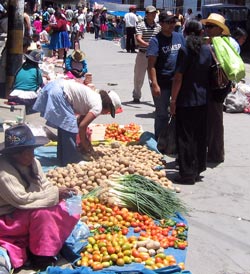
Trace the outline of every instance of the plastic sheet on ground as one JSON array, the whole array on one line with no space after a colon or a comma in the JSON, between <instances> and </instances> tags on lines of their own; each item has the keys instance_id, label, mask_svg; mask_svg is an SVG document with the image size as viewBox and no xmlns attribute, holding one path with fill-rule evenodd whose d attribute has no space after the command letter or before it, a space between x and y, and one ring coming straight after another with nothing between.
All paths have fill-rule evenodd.
<instances>
[{"instance_id":1,"label":"plastic sheet on ground","mask_svg":"<svg viewBox=\"0 0 250 274\"><path fill-rule=\"evenodd\" d=\"M48 267L46 271L47 272L39 272L42 274L46 274L44 273L51 274L95 274L93 273L100 274L157 274L155 273L162 274L179 274L177 273L186 274L191 274L191 272L187 270L181 271L180 267L176 266L171 266L153 271L146 268L141 264L137 263L134 263L129 265L125 267L118 267L120 266L112 267L99 271L94 271L87 267L81 267L77 269L71 269L67 268L65 269L58 267Z\"/></svg>"},{"instance_id":2,"label":"plastic sheet on ground","mask_svg":"<svg viewBox=\"0 0 250 274\"><path fill-rule=\"evenodd\" d=\"M36 148L34 154L35 152L35 157L39 160L42 166L43 171L46 173L48 170L53 169L58 166L57 155L57 146L43 146Z\"/></svg>"}]
</instances>

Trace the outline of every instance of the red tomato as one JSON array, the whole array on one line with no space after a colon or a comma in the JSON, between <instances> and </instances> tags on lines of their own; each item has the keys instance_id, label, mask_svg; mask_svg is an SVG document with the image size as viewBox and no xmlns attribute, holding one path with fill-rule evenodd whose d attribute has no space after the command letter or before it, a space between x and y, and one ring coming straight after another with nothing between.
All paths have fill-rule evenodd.
<instances>
[{"instance_id":1,"label":"red tomato","mask_svg":"<svg viewBox=\"0 0 250 274\"><path fill-rule=\"evenodd\" d=\"M168 236L169 230L167 229L163 229L162 232L163 237L164 236Z\"/></svg>"},{"instance_id":2,"label":"red tomato","mask_svg":"<svg viewBox=\"0 0 250 274\"><path fill-rule=\"evenodd\" d=\"M141 231L140 234L140 236L144 237L148 237L148 233L144 231Z\"/></svg>"},{"instance_id":3,"label":"red tomato","mask_svg":"<svg viewBox=\"0 0 250 274\"><path fill-rule=\"evenodd\" d=\"M133 227L137 227L138 226L138 222L133 221L132 223L131 221L131 226Z\"/></svg>"},{"instance_id":4,"label":"red tomato","mask_svg":"<svg viewBox=\"0 0 250 274\"><path fill-rule=\"evenodd\" d=\"M108 246L107 248L108 254L112 254L116 253L116 251L115 247L111 246Z\"/></svg>"},{"instance_id":5,"label":"red tomato","mask_svg":"<svg viewBox=\"0 0 250 274\"><path fill-rule=\"evenodd\" d=\"M92 266L93 270L96 270L94 271L98 270L102 270L103 268L103 267L102 263L93 263Z\"/></svg>"},{"instance_id":6,"label":"red tomato","mask_svg":"<svg viewBox=\"0 0 250 274\"><path fill-rule=\"evenodd\" d=\"M162 263L163 261L163 259L159 257L155 257L155 263Z\"/></svg>"},{"instance_id":7,"label":"red tomato","mask_svg":"<svg viewBox=\"0 0 250 274\"><path fill-rule=\"evenodd\" d=\"M129 228L123 228L121 232L122 232L123 235L127 235L129 230L127 229Z\"/></svg>"},{"instance_id":8,"label":"red tomato","mask_svg":"<svg viewBox=\"0 0 250 274\"><path fill-rule=\"evenodd\" d=\"M141 228L139 227L135 227L134 230L135 233L137 233L141 231Z\"/></svg>"}]
</instances>

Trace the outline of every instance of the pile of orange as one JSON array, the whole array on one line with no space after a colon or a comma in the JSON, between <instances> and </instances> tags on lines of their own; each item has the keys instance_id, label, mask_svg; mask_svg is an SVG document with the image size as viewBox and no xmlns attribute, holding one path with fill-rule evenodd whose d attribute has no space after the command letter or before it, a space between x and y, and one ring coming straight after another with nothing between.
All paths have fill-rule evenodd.
<instances>
[{"instance_id":1,"label":"pile of orange","mask_svg":"<svg viewBox=\"0 0 250 274\"><path fill-rule=\"evenodd\" d=\"M88 244L81 253L81 258L77 263L78 266L86 266L90 267L94 270L99 270L114 265L122 266L133 262L144 263L146 268L153 269L160 268L176 264L175 256L160 253L151 258L148 252L139 252L135 247L135 243L149 238L160 242L162 248L167 248L170 246L174 246L174 242L179 239L176 236L176 230L172 227L162 227L156 224L153 219L146 215L142 215L137 212L132 212L125 208L120 208L117 206L111 208L100 203L97 198L90 197L82 201L82 207L83 211L82 218L89 226L92 234L88 239ZM134 232L132 236L128 236L130 230ZM184 264L179 265L184 269ZM110 229L114 227L117 229Z\"/></svg>"},{"instance_id":2,"label":"pile of orange","mask_svg":"<svg viewBox=\"0 0 250 274\"><path fill-rule=\"evenodd\" d=\"M113 124L108 124L105 131L105 135L104 138L106 139L110 139L119 141L124 142L138 142L141 134L141 127L138 125L134 123L131 123L124 126L120 126L120 125L116 123L111 123Z\"/></svg>"}]
</instances>

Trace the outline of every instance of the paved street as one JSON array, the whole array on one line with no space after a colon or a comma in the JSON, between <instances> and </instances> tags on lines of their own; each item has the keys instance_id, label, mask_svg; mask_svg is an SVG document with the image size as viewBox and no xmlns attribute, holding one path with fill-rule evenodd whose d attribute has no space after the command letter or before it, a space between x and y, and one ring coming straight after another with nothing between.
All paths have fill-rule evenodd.
<instances>
[{"instance_id":1,"label":"paved street","mask_svg":"<svg viewBox=\"0 0 250 274\"><path fill-rule=\"evenodd\" d=\"M230 114L224 113L225 133L225 162L217 166L209 166L205 172L203 181L192 185L182 185L180 196L190 209L190 214L186 217L190 226L189 235L189 244L186 261L186 268L194 274L250 274L250 178L250 115L244 114ZM121 98L124 112L117 115L115 120L108 116L99 116L94 123L110 123L114 121L120 124L126 124L132 122L142 125L144 131L153 131L153 121L154 109L152 99L148 85L145 80L141 104L132 104L133 71L136 54L127 53L120 49L119 45L111 41L101 40L95 41L93 34L86 34L85 39L81 41L81 49L86 53L89 72L93 72L93 82L98 89L112 89L118 92ZM44 123L42 119L38 119L39 114L27 116L27 120L34 124ZM172 169L174 159L170 158L167 171L170 178L177 171ZM249 78L249 65L247 65L247 70Z\"/></svg>"}]
</instances>

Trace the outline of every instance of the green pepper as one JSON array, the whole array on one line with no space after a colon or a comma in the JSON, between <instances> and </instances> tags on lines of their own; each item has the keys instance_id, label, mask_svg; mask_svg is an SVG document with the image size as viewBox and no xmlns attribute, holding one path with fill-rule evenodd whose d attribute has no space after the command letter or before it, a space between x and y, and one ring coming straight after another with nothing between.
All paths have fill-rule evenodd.
<instances>
[{"instance_id":1,"label":"green pepper","mask_svg":"<svg viewBox=\"0 0 250 274\"><path fill-rule=\"evenodd\" d=\"M187 235L184 233L178 233L177 236L178 239L185 240L187 239Z\"/></svg>"},{"instance_id":2,"label":"green pepper","mask_svg":"<svg viewBox=\"0 0 250 274\"><path fill-rule=\"evenodd\" d=\"M176 223L177 222L171 219L169 219L165 221L164 225L166 226L170 226L171 227L175 226Z\"/></svg>"}]
</instances>

